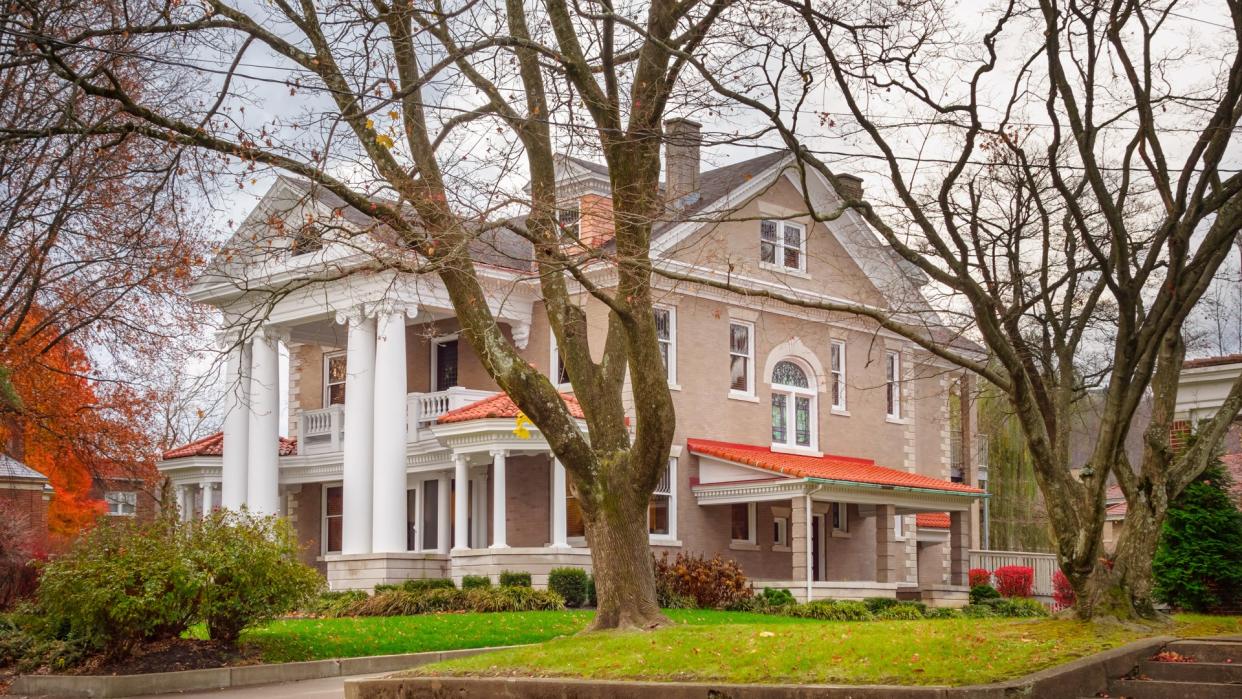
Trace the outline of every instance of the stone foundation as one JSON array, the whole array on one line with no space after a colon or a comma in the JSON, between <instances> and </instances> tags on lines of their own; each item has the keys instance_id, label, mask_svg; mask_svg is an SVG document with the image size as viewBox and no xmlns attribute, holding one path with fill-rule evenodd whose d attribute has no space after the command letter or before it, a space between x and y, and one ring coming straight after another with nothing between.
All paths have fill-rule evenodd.
<instances>
[{"instance_id":1,"label":"stone foundation","mask_svg":"<svg viewBox=\"0 0 1242 699\"><path fill-rule=\"evenodd\" d=\"M378 584L396 584L411 579L448 577L449 559L448 555L437 553L409 552L403 553L351 554L347 555L334 554L322 557L326 563L328 585L330 590L371 590Z\"/></svg>"},{"instance_id":2,"label":"stone foundation","mask_svg":"<svg viewBox=\"0 0 1242 699\"><path fill-rule=\"evenodd\" d=\"M531 574L532 586L536 588L546 588L549 573L553 569L563 567L581 568L590 573L592 569L590 549L580 548L553 549L540 547L536 548L473 549L453 553L451 563L451 576L459 586L463 576L470 575L487 575L494 583L498 582L500 573L504 571L527 572Z\"/></svg>"}]
</instances>

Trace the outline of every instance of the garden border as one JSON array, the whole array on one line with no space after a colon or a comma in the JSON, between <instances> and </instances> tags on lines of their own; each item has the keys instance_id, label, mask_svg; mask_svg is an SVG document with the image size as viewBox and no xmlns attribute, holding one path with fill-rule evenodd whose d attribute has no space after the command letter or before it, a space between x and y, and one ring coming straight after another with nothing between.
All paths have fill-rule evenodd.
<instances>
[{"instance_id":1,"label":"garden border","mask_svg":"<svg viewBox=\"0 0 1242 699\"><path fill-rule=\"evenodd\" d=\"M249 665L170 672L126 675L20 675L14 679L8 692L17 695L72 697L126 697L194 690L211 690L396 671L440 661L520 646L508 645L415 653L356 657L297 662Z\"/></svg>"},{"instance_id":2,"label":"garden border","mask_svg":"<svg viewBox=\"0 0 1242 699\"><path fill-rule=\"evenodd\" d=\"M1141 640L1005 682L958 687L932 686L745 684L694 682L619 681L555 678L419 677L399 677L349 680L345 682L345 699L466 699L490 697L533 699L645 699L654 695L666 699L803 699L814 696L818 699L1003 699L1015 697L1056 699L1093 695L1107 685L1108 679L1128 672L1142 659L1178 637L1160 636Z\"/></svg>"}]
</instances>

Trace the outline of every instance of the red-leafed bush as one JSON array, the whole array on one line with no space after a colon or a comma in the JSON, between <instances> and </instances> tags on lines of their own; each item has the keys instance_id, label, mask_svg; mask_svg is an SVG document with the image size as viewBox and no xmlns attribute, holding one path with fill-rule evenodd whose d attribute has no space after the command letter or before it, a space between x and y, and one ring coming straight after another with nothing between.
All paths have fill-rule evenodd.
<instances>
[{"instance_id":1,"label":"red-leafed bush","mask_svg":"<svg viewBox=\"0 0 1242 699\"><path fill-rule=\"evenodd\" d=\"M991 574L988 570L981 568L971 568L968 572L969 585L971 588L982 585L991 585Z\"/></svg>"},{"instance_id":2,"label":"red-leafed bush","mask_svg":"<svg viewBox=\"0 0 1242 699\"><path fill-rule=\"evenodd\" d=\"M1034 574L1033 568L1025 566L1003 566L993 571L993 576L996 582L996 587L1003 597L1030 597L1032 593Z\"/></svg>"},{"instance_id":3,"label":"red-leafed bush","mask_svg":"<svg viewBox=\"0 0 1242 699\"><path fill-rule=\"evenodd\" d=\"M680 552L671 560L667 552L654 561L658 596L663 606L670 607L680 606L684 602L692 602L692 606L702 609L724 609L753 596L753 588L735 561L717 555L710 559L700 556Z\"/></svg>"},{"instance_id":4,"label":"red-leafed bush","mask_svg":"<svg viewBox=\"0 0 1242 699\"><path fill-rule=\"evenodd\" d=\"M1076 595L1067 577L1059 569L1054 572L1052 580L1053 584L1054 611L1060 611L1073 607L1076 602Z\"/></svg>"}]
</instances>

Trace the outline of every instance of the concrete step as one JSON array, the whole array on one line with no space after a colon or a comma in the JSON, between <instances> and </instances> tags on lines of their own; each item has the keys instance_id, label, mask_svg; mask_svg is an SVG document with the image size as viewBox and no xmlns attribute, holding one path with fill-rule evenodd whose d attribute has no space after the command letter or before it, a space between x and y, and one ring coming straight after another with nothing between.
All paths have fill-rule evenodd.
<instances>
[{"instance_id":1,"label":"concrete step","mask_svg":"<svg viewBox=\"0 0 1242 699\"><path fill-rule=\"evenodd\" d=\"M1197 661L1211 663L1233 662L1242 664L1242 642L1230 641L1193 639L1173 642L1168 645L1166 649L1193 658Z\"/></svg>"},{"instance_id":2,"label":"concrete step","mask_svg":"<svg viewBox=\"0 0 1242 699\"><path fill-rule=\"evenodd\" d=\"M1242 683L1242 663L1190 662L1161 662L1149 660L1141 662L1139 668L1138 676L1158 680L1182 682L1233 683ZM1239 685L1239 695L1242 696L1242 685Z\"/></svg>"},{"instance_id":3,"label":"concrete step","mask_svg":"<svg viewBox=\"0 0 1242 699\"><path fill-rule=\"evenodd\" d=\"M1124 679L1110 681L1109 697L1125 697L1129 699L1237 699L1242 696L1242 684L1213 683L1203 682L1185 682L1133 679Z\"/></svg>"}]
</instances>

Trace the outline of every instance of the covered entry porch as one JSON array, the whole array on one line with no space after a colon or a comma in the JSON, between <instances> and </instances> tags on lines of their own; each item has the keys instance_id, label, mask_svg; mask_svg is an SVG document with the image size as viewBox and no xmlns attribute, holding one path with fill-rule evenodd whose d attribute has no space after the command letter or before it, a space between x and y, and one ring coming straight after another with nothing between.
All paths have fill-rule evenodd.
<instances>
[{"instance_id":1,"label":"covered entry porch","mask_svg":"<svg viewBox=\"0 0 1242 699\"><path fill-rule=\"evenodd\" d=\"M772 552L783 552L784 562L749 571L757 587L788 588L799 601L822 599L862 599L868 597L915 597L932 606L956 606L967 602L971 503L985 494L977 488L875 465L870 459L778 453L764 447L689 439L689 450L699 458L699 478L692 490L699 507L728 508L735 532L754 531L756 521L771 522ZM929 523L925 533L919 523Z\"/></svg>"}]
</instances>

